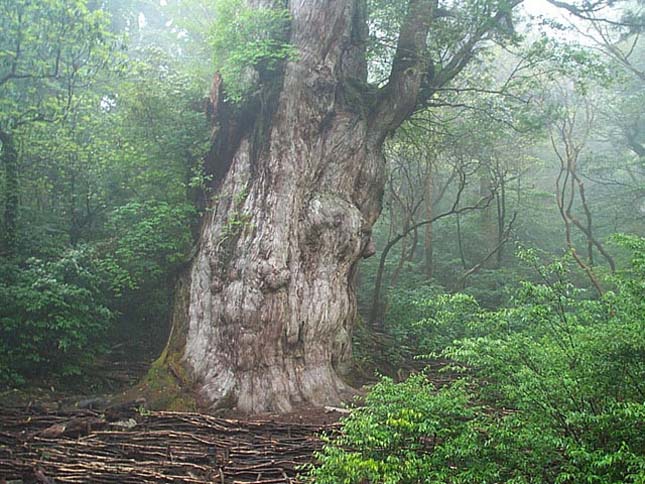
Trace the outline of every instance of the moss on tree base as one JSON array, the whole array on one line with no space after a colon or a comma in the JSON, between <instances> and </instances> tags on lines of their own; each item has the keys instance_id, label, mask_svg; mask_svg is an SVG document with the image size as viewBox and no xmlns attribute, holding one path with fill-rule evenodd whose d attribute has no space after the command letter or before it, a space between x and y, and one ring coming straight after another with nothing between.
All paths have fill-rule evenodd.
<instances>
[{"instance_id":1,"label":"moss on tree base","mask_svg":"<svg viewBox=\"0 0 645 484\"><path fill-rule=\"evenodd\" d=\"M191 374L186 368L181 360L185 342L185 334L188 315L186 311L189 294L186 279L186 273L178 281L175 296L173 323L166 347L157 360L153 362L145 377L133 390L131 395L146 398L147 407L152 410L191 411L197 411L199 407L194 388L194 381Z\"/></svg>"},{"instance_id":2,"label":"moss on tree base","mask_svg":"<svg viewBox=\"0 0 645 484\"><path fill-rule=\"evenodd\" d=\"M145 398L149 409L154 410L187 411L196 411L198 407L197 401L193 393L191 379L188 373L175 354L169 353L167 347L160 357L154 362L141 382L135 389L137 395Z\"/></svg>"}]
</instances>

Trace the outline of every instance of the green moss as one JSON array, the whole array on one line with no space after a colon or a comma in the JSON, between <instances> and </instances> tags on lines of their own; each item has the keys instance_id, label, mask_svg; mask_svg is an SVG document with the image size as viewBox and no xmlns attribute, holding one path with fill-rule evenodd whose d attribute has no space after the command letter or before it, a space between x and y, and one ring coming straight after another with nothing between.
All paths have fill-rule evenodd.
<instances>
[{"instance_id":1,"label":"green moss","mask_svg":"<svg viewBox=\"0 0 645 484\"><path fill-rule=\"evenodd\" d=\"M149 408L155 410L192 411L197 410L197 403L191 391L191 379L189 373L179 361L178 354L174 353L169 353L167 348L159 358L153 363L146 376L138 388L139 393L145 397Z\"/></svg>"},{"instance_id":2,"label":"green moss","mask_svg":"<svg viewBox=\"0 0 645 484\"><path fill-rule=\"evenodd\" d=\"M155 410L195 411L198 406L193 394L193 378L181 360L185 344L186 325L188 318L187 314L189 293L187 280L185 276L179 279L175 296L173 316L173 324L168 343L160 356L151 366L143 381L133 390L137 395L145 397L149 408Z\"/></svg>"}]
</instances>

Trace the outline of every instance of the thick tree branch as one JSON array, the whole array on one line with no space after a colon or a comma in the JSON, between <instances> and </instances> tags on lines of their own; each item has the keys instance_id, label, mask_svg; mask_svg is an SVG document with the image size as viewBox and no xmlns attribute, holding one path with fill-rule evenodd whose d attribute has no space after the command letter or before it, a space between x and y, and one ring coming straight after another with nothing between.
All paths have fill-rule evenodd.
<instances>
[{"instance_id":1,"label":"thick tree branch","mask_svg":"<svg viewBox=\"0 0 645 484\"><path fill-rule=\"evenodd\" d=\"M607 24L618 27L630 27L634 25L629 22L618 21L606 18L607 17L597 17L593 14L612 4L611 2L605 1L597 2L591 6L579 7L571 3L557 0L547 0L547 2L558 8L563 9L575 16L583 20L606 23Z\"/></svg>"},{"instance_id":2,"label":"thick tree branch","mask_svg":"<svg viewBox=\"0 0 645 484\"><path fill-rule=\"evenodd\" d=\"M388 133L396 129L414 110L421 84L426 74L430 60L426 54L427 44L427 38L432 20L434 10L437 6L437 0L410 0L408 4L408 12L401 28L391 71L387 84L379 91L377 104L372 117L372 125L380 142Z\"/></svg>"},{"instance_id":3,"label":"thick tree branch","mask_svg":"<svg viewBox=\"0 0 645 484\"><path fill-rule=\"evenodd\" d=\"M507 10L499 10L489 19L481 23L453 56L450 60L432 79L428 79L428 85L421 94L419 101L419 105L423 106L437 90L445 86L461 72L475 55L477 46L485 37L492 30L499 25L508 17L509 13ZM521 3L522 0L513 0L509 6L510 10Z\"/></svg>"}]
</instances>

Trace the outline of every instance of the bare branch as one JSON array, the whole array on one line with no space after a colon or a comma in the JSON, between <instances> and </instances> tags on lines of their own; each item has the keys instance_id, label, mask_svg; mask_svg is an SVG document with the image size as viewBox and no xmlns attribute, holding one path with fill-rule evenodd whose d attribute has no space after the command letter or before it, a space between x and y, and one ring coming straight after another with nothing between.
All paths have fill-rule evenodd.
<instances>
[{"instance_id":1,"label":"bare branch","mask_svg":"<svg viewBox=\"0 0 645 484\"><path fill-rule=\"evenodd\" d=\"M476 264L465 272L460 279L457 286L460 291L464 289L467 278L480 270L494 255L500 251L510 238L512 228L517 216L517 212L514 213L507 227L504 231L497 245L482 259Z\"/></svg>"}]
</instances>

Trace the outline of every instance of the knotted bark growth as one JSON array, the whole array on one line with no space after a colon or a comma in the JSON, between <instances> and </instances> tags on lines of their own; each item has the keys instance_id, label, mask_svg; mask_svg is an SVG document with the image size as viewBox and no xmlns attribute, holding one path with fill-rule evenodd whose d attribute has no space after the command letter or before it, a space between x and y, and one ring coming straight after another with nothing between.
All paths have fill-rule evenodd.
<instances>
[{"instance_id":1,"label":"knotted bark growth","mask_svg":"<svg viewBox=\"0 0 645 484\"><path fill-rule=\"evenodd\" d=\"M298 53L256 98L239 109L222 102L226 81L215 77L210 111L214 121L213 146L207 162L216 179L203 223L197 252L178 292L171 338L160 364L181 364L201 397L210 407L233 407L251 413L267 411L286 412L300 404L336 404L352 391L337 375L350 358L352 327L356 312L353 278L359 259L374 252L369 233L381 209L385 167L381 150L384 139L418 106L422 82L427 79L429 61L425 49L435 1L410 0L389 81L382 89L368 88L366 60L367 25L365 0L311 0L290 2L291 21L290 40ZM266 1L250 1L251 7L272 5Z\"/></svg>"}]
</instances>

